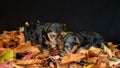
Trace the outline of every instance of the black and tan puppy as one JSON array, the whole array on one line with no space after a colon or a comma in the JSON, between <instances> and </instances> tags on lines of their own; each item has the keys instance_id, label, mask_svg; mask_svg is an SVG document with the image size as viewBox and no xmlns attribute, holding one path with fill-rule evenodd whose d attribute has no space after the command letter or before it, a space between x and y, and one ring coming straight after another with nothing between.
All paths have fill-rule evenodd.
<instances>
[{"instance_id":1,"label":"black and tan puppy","mask_svg":"<svg viewBox=\"0 0 120 68\"><path fill-rule=\"evenodd\" d=\"M63 41L63 49L66 49L72 51L72 52L76 50L74 49L78 49L79 47L83 47L87 49L91 46L93 46L100 47L101 43L105 41L104 40L101 35L97 34L99 33L91 32L83 31L79 33L73 33L69 32L71 33L68 32L64 38Z\"/></svg>"},{"instance_id":2,"label":"black and tan puppy","mask_svg":"<svg viewBox=\"0 0 120 68\"><path fill-rule=\"evenodd\" d=\"M44 36L45 42L48 42L48 46L49 44L51 48L55 48L57 44L61 42L62 38L63 35L66 30L66 28L64 24L56 23L48 23L44 25L46 26L45 27L44 31L45 31Z\"/></svg>"},{"instance_id":3,"label":"black and tan puppy","mask_svg":"<svg viewBox=\"0 0 120 68\"><path fill-rule=\"evenodd\" d=\"M66 28L64 24L56 23L47 23L43 25L42 25L38 22L34 22L30 23L26 23L24 27L24 31L25 39L28 40L29 40L35 43L40 44L42 48L47 48L50 44L51 48L55 47L55 45L59 42L61 38L63 33L65 32Z\"/></svg>"},{"instance_id":4,"label":"black and tan puppy","mask_svg":"<svg viewBox=\"0 0 120 68\"><path fill-rule=\"evenodd\" d=\"M41 45L43 40L42 36L44 31L43 32L44 28L44 25L42 25L38 22L29 22L31 23L26 22L24 26L22 27L24 27L24 31L23 32L25 36L26 41L32 41L33 42Z\"/></svg>"},{"instance_id":5,"label":"black and tan puppy","mask_svg":"<svg viewBox=\"0 0 120 68\"><path fill-rule=\"evenodd\" d=\"M63 42L62 40L62 45L63 47L62 48L63 50L66 49L72 52L74 52L77 48L81 46L84 40L84 39L79 33L67 32L67 33L64 37Z\"/></svg>"}]
</instances>

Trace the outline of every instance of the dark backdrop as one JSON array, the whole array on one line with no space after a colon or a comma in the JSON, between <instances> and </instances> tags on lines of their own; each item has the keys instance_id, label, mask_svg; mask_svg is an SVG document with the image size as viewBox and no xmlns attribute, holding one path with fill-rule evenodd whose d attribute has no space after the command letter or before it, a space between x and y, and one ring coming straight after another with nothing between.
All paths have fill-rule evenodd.
<instances>
[{"instance_id":1,"label":"dark backdrop","mask_svg":"<svg viewBox=\"0 0 120 68\"><path fill-rule=\"evenodd\" d=\"M0 2L0 32L2 33L3 30L14 30L18 28L18 27L23 25L25 21L29 21L38 20L36 19L40 20L44 22L54 22L65 23L67 26L69 31L72 31L79 32L83 30L94 31L100 33L105 39L105 40L109 41L120 42L120 26L119 28L120 22L120 1L118 0L97 0L58 0L25 0L27 1L17 0L16 1L10 0L7 1L5 0L1 1Z\"/></svg>"}]
</instances>

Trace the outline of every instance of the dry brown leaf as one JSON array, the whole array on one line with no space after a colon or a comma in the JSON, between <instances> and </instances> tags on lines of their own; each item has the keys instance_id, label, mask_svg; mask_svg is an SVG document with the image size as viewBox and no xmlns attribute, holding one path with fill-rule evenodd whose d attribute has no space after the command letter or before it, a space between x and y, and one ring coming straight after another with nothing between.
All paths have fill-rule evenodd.
<instances>
[{"instance_id":1,"label":"dry brown leaf","mask_svg":"<svg viewBox=\"0 0 120 68\"><path fill-rule=\"evenodd\" d=\"M97 62L98 58L99 57L94 57L90 58L87 58L87 62L91 64L95 64Z\"/></svg>"},{"instance_id":2,"label":"dry brown leaf","mask_svg":"<svg viewBox=\"0 0 120 68\"><path fill-rule=\"evenodd\" d=\"M98 57L99 54L96 53L90 50L88 52L88 56L89 58L94 57Z\"/></svg>"},{"instance_id":3,"label":"dry brown leaf","mask_svg":"<svg viewBox=\"0 0 120 68\"><path fill-rule=\"evenodd\" d=\"M120 64L120 59L116 58L111 59L113 60L109 60L109 65L111 68L111 66Z\"/></svg>"},{"instance_id":4,"label":"dry brown leaf","mask_svg":"<svg viewBox=\"0 0 120 68\"><path fill-rule=\"evenodd\" d=\"M43 63L45 61L41 59L31 59L29 60L18 60L14 61L17 63L15 64L21 65L25 65L34 64Z\"/></svg>"},{"instance_id":5,"label":"dry brown leaf","mask_svg":"<svg viewBox=\"0 0 120 68\"><path fill-rule=\"evenodd\" d=\"M115 51L115 53L116 57L120 59L120 51Z\"/></svg>"},{"instance_id":6,"label":"dry brown leaf","mask_svg":"<svg viewBox=\"0 0 120 68\"><path fill-rule=\"evenodd\" d=\"M66 64L61 65L57 63L56 65L58 66L55 68L82 68L82 66L78 64L74 63Z\"/></svg>"},{"instance_id":7,"label":"dry brown leaf","mask_svg":"<svg viewBox=\"0 0 120 68\"><path fill-rule=\"evenodd\" d=\"M77 54L73 54L71 53L66 56L62 57L61 62L62 64L66 63L73 62L80 60L86 57L85 54L79 54L81 53Z\"/></svg>"},{"instance_id":8,"label":"dry brown leaf","mask_svg":"<svg viewBox=\"0 0 120 68\"><path fill-rule=\"evenodd\" d=\"M98 55L102 50L99 48L97 48L92 46L88 49L93 52L95 52L93 53Z\"/></svg>"},{"instance_id":9,"label":"dry brown leaf","mask_svg":"<svg viewBox=\"0 0 120 68\"><path fill-rule=\"evenodd\" d=\"M83 68L90 68L94 65L92 64L88 65L84 65Z\"/></svg>"},{"instance_id":10,"label":"dry brown leaf","mask_svg":"<svg viewBox=\"0 0 120 68\"><path fill-rule=\"evenodd\" d=\"M96 63L97 64L92 67L93 68L109 68L109 62L108 58L103 55L101 55L100 57L99 55L98 62Z\"/></svg>"},{"instance_id":11,"label":"dry brown leaf","mask_svg":"<svg viewBox=\"0 0 120 68\"><path fill-rule=\"evenodd\" d=\"M0 47L9 48L14 48L18 46L20 44L25 42L24 34L22 32L16 31L4 31L3 34L0 35Z\"/></svg>"},{"instance_id":12,"label":"dry brown leaf","mask_svg":"<svg viewBox=\"0 0 120 68\"><path fill-rule=\"evenodd\" d=\"M117 48L116 50L117 45L115 45L111 42L108 42L107 44L109 49L113 52L117 50Z\"/></svg>"},{"instance_id":13,"label":"dry brown leaf","mask_svg":"<svg viewBox=\"0 0 120 68\"><path fill-rule=\"evenodd\" d=\"M116 57L114 53L104 44L102 42L102 45L104 52L107 52L109 56L109 58Z\"/></svg>"},{"instance_id":14,"label":"dry brown leaf","mask_svg":"<svg viewBox=\"0 0 120 68\"><path fill-rule=\"evenodd\" d=\"M115 65L110 68L120 68L120 64L116 65Z\"/></svg>"},{"instance_id":15,"label":"dry brown leaf","mask_svg":"<svg viewBox=\"0 0 120 68\"><path fill-rule=\"evenodd\" d=\"M24 43L20 45L15 49L13 49L17 52L15 53L19 53L30 52L36 53L40 52L39 48L36 46L32 46L30 41L27 41L27 43Z\"/></svg>"}]
</instances>

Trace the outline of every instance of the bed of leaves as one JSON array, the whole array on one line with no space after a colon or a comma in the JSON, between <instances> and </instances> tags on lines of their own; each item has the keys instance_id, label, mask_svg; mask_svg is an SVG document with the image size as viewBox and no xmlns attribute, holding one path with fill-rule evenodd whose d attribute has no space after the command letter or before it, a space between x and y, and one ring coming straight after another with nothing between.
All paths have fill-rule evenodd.
<instances>
[{"instance_id":1,"label":"bed of leaves","mask_svg":"<svg viewBox=\"0 0 120 68\"><path fill-rule=\"evenodd\" d=\"M100 48L95 47L91 46L89 49L79 48L77 52L73 53L69 51L65 50L66 51L57 50L41 49L40 45L34 43L30 41L25 41L25 39L23 33L20 31L5 31L1 34L0 35L0 68L119 68L120 66L120 50L116 48L119 45L115 45L111 42L108 42L106 45L102 43L101 42L102 47Z\"/></svg>"}]
</instances>

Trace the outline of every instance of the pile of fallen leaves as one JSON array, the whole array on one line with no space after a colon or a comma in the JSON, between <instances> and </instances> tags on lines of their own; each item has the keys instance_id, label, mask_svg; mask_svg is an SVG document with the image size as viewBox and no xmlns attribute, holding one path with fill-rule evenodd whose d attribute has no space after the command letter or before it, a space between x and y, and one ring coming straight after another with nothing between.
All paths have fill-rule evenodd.
<instances>
[{"instance_id":1,"label":"pile of fallen leaves","mask_svg":"<svg viewBox=\"0 0 120 68\"><path fill-rule=\"evenodd\" d=\"M88 49L81 48L75 53L73 53L69 51L65 50L66 51L55 50L49 51L51 50L45 49L44 50L39 47L41 46L30 41L25 41L24 34L20 31L4 31L0 36L0 68L45 68L43 67L48 68L110 68L119 68L120 66L120 50L116 48L117 46L118 45L114 45L112 42L108 42L106 45L102 43L102 47L100 48L99 48L92 46Z\"/></svg>"}]
</instances>

